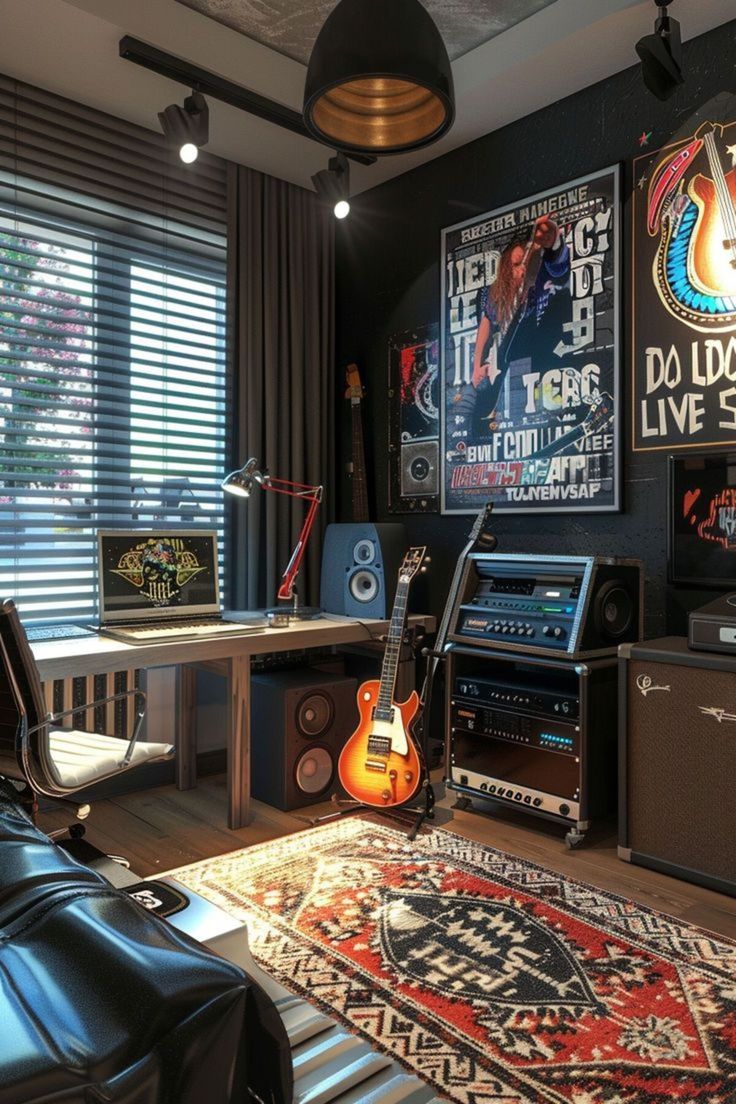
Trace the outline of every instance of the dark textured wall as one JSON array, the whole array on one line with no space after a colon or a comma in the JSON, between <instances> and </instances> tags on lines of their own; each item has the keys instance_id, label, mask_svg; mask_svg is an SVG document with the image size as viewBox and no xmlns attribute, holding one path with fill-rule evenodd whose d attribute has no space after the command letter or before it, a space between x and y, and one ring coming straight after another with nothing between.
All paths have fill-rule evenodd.
<instances>
[{"instance_id":1,"label":"dark textured wall","mask_svg":"<svg viewBox=\"0 0 736 1104\"><path fill-rule=\"evenodd\" d=\"M622 256L624 287L620 409L624 421L623 514L496 516L495 525L501 550L511 552L637 556L645 560L647 580L647 636L684 631L684 610L704 603L713 593L674 591L666 586L666 454L632 454L629 398L630 208L633 158L640 153L638 135L652 130L651 150L663 146L696 109L720 92L736 92L736 25L736 20L685 45L687 82L666 105L648 95L636 66L355 198L351 215L338 229L338 310L337 371L353 360L360 365L367 390L364 406L369 480L373 496L373 518L387 521L387 360L389 335L439 318L440 284L440 229L617 162L623 162L624 231ZM404 516L412 542L431 545L433 561L427 592L416 596L422 606L440 614L456 559L471 524L471 517ZM349 482L343 471L351 453L348 404L340 401L340 520L350 520ZM341 376L335 388L345 390Z\"/></svg>"}]
</instances>

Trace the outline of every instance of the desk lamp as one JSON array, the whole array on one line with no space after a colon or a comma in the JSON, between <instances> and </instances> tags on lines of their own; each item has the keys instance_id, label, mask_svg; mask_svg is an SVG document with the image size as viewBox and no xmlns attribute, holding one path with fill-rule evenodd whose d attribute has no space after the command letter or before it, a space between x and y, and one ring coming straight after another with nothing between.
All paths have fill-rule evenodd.
<instances>
[{"instance_id":1,"label":"desk lamp","mask_svg":"<svg viewBox=\"0 0 736 1104\"><path fill-rule=\"evenodd\" d=\"M265 490L305 500L310 504L297 541L281 580L277 595L277 599L291 602L289 606L279 606L266 610L266 616L275 624L288 624L290 620L313 620L321 615L319 607L299 606L295 583L323 493L323 487L308 485L272 477L267 470L260 471L257 458L249 458L242 468L231 473L222 481L221 486L224 491L245 498L249 497L254 485L259 485Z\"/></svg>"}]
</instances>

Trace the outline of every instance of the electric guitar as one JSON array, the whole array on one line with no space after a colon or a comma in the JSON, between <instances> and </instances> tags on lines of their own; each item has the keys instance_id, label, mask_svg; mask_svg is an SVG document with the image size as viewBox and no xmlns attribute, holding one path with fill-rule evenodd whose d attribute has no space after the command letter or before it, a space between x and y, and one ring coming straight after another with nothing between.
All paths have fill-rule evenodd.
<instances>
[{"instance_id":1,"label":"electric guitar","mask_svg":"<svg viewBox=\"0 0 736 1104\"><path fill-rule=\"evenodd\" d=\"M349 364L346 370L347 389L344 396L350 400L352 429L352 461L349 467L352 477L352 510L354 522L368 522L369 514L361 405L363 389L358 368L355 364Z\"/></svg>"},{"instance_id":2,"label":"electric guitar","mask_svg":"<svg viewBox=\"0 0 736 1104\"><path fill-rule=\"evenodd\" d=\"M712 180L699 173L690 183L689 194L700 209L691 244L691 257L694 275L702 289L709 293L736 296L736 167L725 174L720 159L716 143L717 127L703 134L703 142L708 158Z\"/></svg>"},{"instance_id":3,"label":"electric guitar","mask_svg":"<svg viewBox=\"0 0 736 1104\"><path fill-rule=\"evenodd\" d=\"M418 746L423 748L428 718L430 711L434 681L448 636L451 616L467 559L471 552L480 551L490 554L496 549L497 539L490 531L490 521L493 509L493 501L489 501L480 509L469 534L467 543L458 558L443 613L431 653L429 655L425 677L420 696L420 710L413 723L412 734Z\"/></svg>"},{"instance_id":4,"label":"electric guitar","mask_svg":"<svg viewBox=\"0 0 736 1104\"><path fill-rule=\"evenodd\" d=\"M593 401L583 420L576 426L555 440L530 455L527 459L540 459L552 457L564 451L584 438L602 431L614 416L614 404L612 396L606 392L600 392Z\"/></svg>"},{"instance_id":5,"label":"electric guitar","mask_svg":"<svg viewBox=\"0 0 736 1104\"><path fill-rule=\"evenodd\" d=\"M415 796L423 783L420 756L410 730L419 706L419 697L415 690L403 704L394 702L394 693L400 652L406 623L408 594L412 579L422 567L426 554L426 547L415 547L408 551L399 570L398 582L380 679L367 681L358 689L357 702L360 715L359 725L342 750L338 762L338 773L341 784L351 797L363 805L388 808L404 804Z\"/></svg>"}]
</instances>

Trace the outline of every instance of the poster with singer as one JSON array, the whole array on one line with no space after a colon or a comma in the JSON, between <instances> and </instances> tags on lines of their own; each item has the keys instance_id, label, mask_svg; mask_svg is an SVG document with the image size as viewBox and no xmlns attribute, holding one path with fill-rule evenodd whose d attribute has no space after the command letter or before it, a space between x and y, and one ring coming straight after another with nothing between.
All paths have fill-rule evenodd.
<instances>
[{"instance_id":1,"label":"poster with singer","mask_svg":"<svg viewBox=\"0 0 736 1104\"><path fill-rule=\"evenodd\" d=\"M733 446L736 429L736 98L727 96L730 114L723 123L723 104L716 101L699 112L677 140L656 152L638 158L634 161L632 370L633 442L635 451ZM721 122L709 117L711 108Z\"/></svg>"},{"instance_id":2,"label":"poster with singer","mask_svg":"<svg viewBox=\"0 0 736 1104\"><path fill-rule=\"evenodd\" d=\"M619 168L614 166L443 230L442 236L441 393L442 513L473 513L491 499L497 512L607 512L619 510L619 241L620 237Z\"/></svg>"}]
</instances>

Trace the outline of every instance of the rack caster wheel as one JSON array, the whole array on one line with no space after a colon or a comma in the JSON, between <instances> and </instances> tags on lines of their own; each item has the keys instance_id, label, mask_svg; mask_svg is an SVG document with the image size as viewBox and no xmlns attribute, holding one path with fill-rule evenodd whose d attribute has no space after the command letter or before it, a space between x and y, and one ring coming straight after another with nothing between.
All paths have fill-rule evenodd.
<instances>
[{"instance_id":1,"label":"rack caster wheel","mask_svg":"<svg viewBox=\"0 0 736 1104\"><path fill-rule=\"evenodd\" d=\"M462 811L472 808L472 801L469 797L463 796L458 796L454 805L453 804L453 809Z\"/></svg>"},{"instance_id":2,"label":"rack caster wheel","mask_svg":"<svg viewBox=\"0 0 736 1104\"><path fill-rule=\"evenodd\" d=\"M567 832L565 836L565 844L568 849L577 849L585 842L585 833L573 829Z\"/></svg>"}]
</instances>

